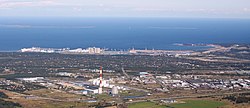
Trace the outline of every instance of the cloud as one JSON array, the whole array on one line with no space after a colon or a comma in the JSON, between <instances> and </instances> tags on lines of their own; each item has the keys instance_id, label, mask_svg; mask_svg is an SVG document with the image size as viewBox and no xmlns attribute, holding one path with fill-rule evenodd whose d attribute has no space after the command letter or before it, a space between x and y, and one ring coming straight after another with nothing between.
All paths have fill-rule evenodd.
<instances>
[{"instance_id":1,"label":"cloud","mask_svg":"<svg viewBox=\"0 0 250 108\"><path fill-rule=\"evenodd\" d=\"M12 24L14 25L8 24L0 24L0 27L5 28L69 28L84 29L91 29L96 27L94 26L60 26L46 25L42 26L36 25L38 26L34 25L18 25Z\"/></svg>"},{"instance_id":2,"label":"cloud","mask_svg":"<svg viewBox=\"0 0 250 108\"><path fill-rule=\"evenodd\" d=\"M184 11L191 12L212 12L217 11L219 10L213 9L206 9L202 8L199 8L195 9L187 9Z\"/></svg>"},{"instance_id":3,"label":"cloud","mask_svg":"<svg viewBox=\"0 0 250 108\"><path fill-rule=\"evenodd\" d=\"M151 26L147 28L152 29L162 29L175 30L179 30L177 29L182 30L195 30L199 28L191 27L161 27L155 26Z\"/></svg>"},{"instance_id":4,"label":"cloud","mask_svg":"<svg viewBox=\"0 0 250 108\"><path fill-rule=\"evenodd\" d=\"M74 7L73 10L76 11L82 11L83 9L79 7Z\"/></svg>"},{"instance_id":5,"label":"cloud","mask_svg":"<svg viewBox=\"0 0 250 108\"><path fill-rule=\"evenodd\" d=\"M228 2L227 0L197 0L138 0L0 0L0 16L161 16L165 17L165 16L169 17L176 16L192 16L196 17L196 16L200 17L205 15L213 17L240 16L245 16L249 17L250 9L248 5L250 0L228 0L232 2Z\"/></svg>"},{"instance_id":6,"label":"cloud","mask_svg":"<svg viewBox=\"0 0 250 108\"><path fill-rule=\"evenodd\" d=\"M157 8L136 8L132 10L139 11L177 11L175 9L171 9Z\"/></svg>"},{"instance_id":7,"label":"cloud","mask_svg":"<svg viewBox=\"0 0 250 108\"><path fill-rule=\"evenodd\" d=\"M243 11L248 12L250 12L250 9L248 8L244 8Z\"/></svg>"},{"instance_id":8,"label":"cloud","mask_svg":"<svg viewBox=\"0 0 250 108\"><path fill-rule=\"evenodd\" d=\"M36 0L32 1L10 1L4 0L6 1L0 1L0 8L3 9L19 8L20 7L38 7L51 6L64 5L61 3L55 1L57 0L38 0L34 1Z\"/></svg>"},{"instance_id":9,"label":"cloud","mask_svg":"<svg viewBox=\"0 0 250 108\"><path fill-rule=\"evenodd\" d=\"M31 26L27 25L10 25L0 24L0 27L9 28L31 28Z\"/></svg>"}]
</instances>

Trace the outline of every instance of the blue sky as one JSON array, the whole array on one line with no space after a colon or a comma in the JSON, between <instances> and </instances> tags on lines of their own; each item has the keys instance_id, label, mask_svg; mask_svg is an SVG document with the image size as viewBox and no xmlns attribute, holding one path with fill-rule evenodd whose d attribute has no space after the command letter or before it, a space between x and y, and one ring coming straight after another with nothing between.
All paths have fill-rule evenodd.
<instances>
[{"instance_id":1,"label":"blue sky","mask_svg":"<svg viewBox=\"0 0 250 108\"><path fill-rule=\"evenodd\" d=\"M250 0L0 0L0 16L25 17L204 17L227 18L250 18Z\"/></svg>"}]
</instances>

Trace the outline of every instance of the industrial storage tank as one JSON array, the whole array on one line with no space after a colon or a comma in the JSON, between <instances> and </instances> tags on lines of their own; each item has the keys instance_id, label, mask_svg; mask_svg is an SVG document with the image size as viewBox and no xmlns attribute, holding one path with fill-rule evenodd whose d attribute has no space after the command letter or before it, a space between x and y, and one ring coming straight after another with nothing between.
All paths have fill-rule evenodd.
<instances>
[{"instance_id":1,"label":"industrial storage tank","mask_svg":"<svg viewBox=\"0 0 250 108\"><path fill-rule=\"evenodd\" d=\"M111 94L114 95L118 95L119 91L118 93L118 89L115 85L112 89Z\"/></svg>"}]
</instances>

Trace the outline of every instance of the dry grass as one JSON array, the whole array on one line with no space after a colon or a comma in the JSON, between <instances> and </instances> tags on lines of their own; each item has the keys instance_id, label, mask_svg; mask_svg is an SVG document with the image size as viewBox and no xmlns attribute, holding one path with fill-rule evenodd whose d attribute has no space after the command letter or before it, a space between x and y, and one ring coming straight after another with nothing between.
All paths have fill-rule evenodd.
<instances>
[{"instance_id":1,"label":"dry grass","mask_svg":"<svg viewBox=\"0 0 250 108\"><path fill-rule=\"evenodd\" d=\"M85 98L87 98L86 97L78 95L68 93L45 89L40 89L42 90L37 90L26 92L37 96L39 97L37 98L25 98L26 95L17 93L4 90L0 90L1 91L7 94L7 95L11 98L6 100L16 102L20 104L25 108L68 108L72 107L77 108L87 108L88 104L83 102L78 102L70 100L65 100L66 98L73 99L79 99L80 97ZM65 99L62 101L58 101L52 99L56 99L57 98L58 100L61 99ZM39 96L45 96L44 98ZM54 96L55 98L52 97Z\"/></svg>"},{"instance_id":2,"label":"dry grass","mask_svg":"<svg viewBox=\"0 0 250 108\"><path fill-rule=\"evenodd\" d=\"M73 94L62 91L50 89L38 89L40 90L36 90L24 92L35 96L36 96L48 98L50 98L62 100L64 101L65 99L65 101L72 100L79 100L80 98L82 99L86 99L86 97L85 96Z\"/></svg>"}]
</instances>

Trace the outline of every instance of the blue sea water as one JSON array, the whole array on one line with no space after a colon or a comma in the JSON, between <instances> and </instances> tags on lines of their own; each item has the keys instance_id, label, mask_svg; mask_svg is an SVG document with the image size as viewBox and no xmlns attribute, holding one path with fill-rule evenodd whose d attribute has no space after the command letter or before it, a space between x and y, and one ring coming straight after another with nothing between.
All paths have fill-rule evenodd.
<instances>
[{"instance_id":1,"label":"blue sea water","mask_svg":"<svg viewBox=\"0 0 250 108\"><path fill-rule=\"evenodd\" d=\"M189 18L0 18L0 51L18 50L25 47L41 47L64 48L66 47L71 48L77 48L79 47L84 48L94 46L98 47L116 49L128 49L132 47L142 49L146 48L151 49L169 49L174 50L191 49L194 47L183 47L172 45L175 43L250 43L250 19L235 19Z\"/></svg>"}]
</instances>

